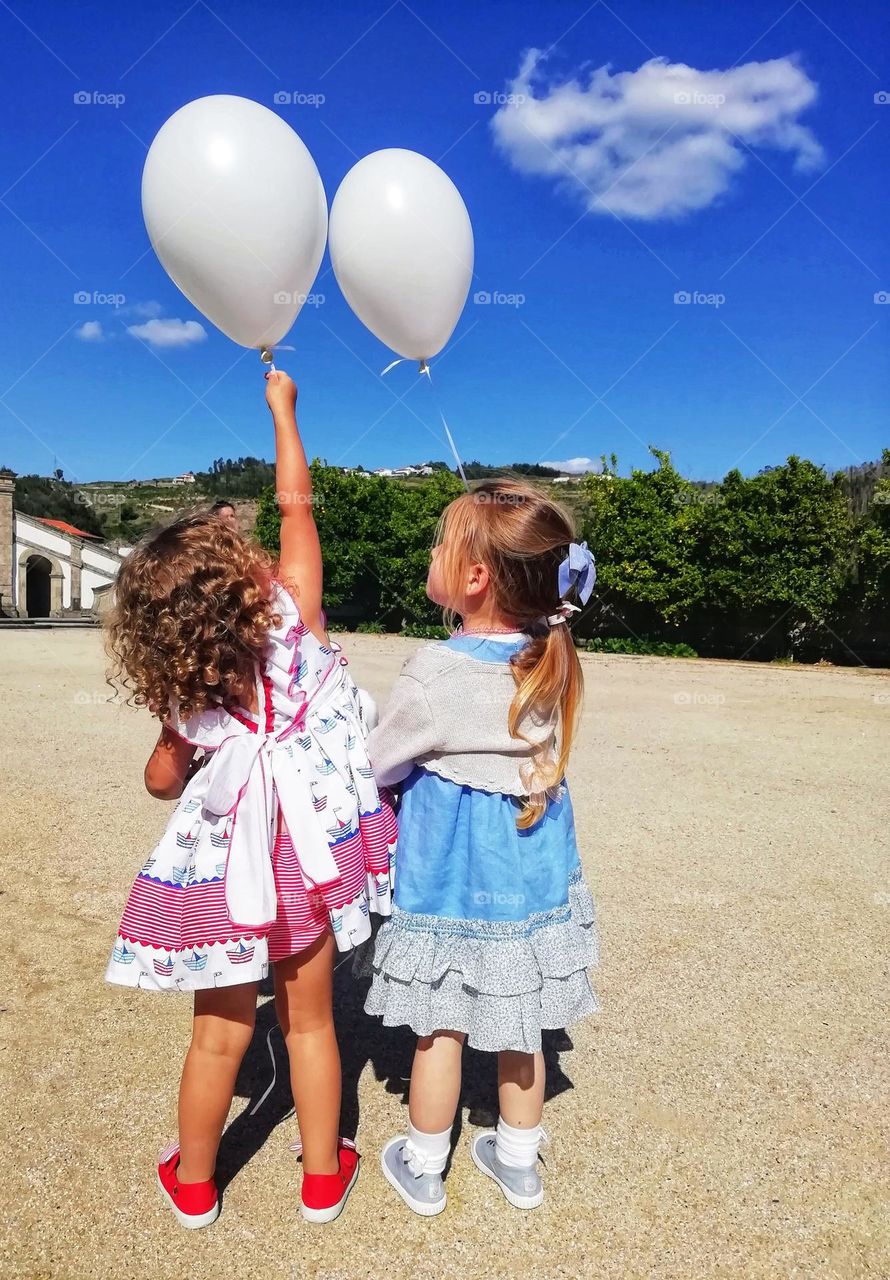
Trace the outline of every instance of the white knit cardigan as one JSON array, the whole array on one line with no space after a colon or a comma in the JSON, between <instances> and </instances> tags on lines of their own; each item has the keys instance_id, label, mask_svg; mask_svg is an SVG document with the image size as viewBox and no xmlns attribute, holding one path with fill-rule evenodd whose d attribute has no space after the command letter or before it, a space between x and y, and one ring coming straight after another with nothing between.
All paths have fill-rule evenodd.
<instances>
[{"instance_id":1,"label":"white knit cardigan","mask_svg":"<svg viewBox=\"0 0 890 1280\"><path fill-rule=\"evenodd\" d=\"M491 793L524 797L535 790L533 751L545 760L553 760L556 718L525 717L519 727L524 737L511 737L508 728L508 712L517 687L508 663L484 661L446 647L443 643L433 643L420 648L404 665L379 724L370 734L368 751L378 785L393 786L404 780L416 765L447 780Z\"/></svg>"}]
</instances>

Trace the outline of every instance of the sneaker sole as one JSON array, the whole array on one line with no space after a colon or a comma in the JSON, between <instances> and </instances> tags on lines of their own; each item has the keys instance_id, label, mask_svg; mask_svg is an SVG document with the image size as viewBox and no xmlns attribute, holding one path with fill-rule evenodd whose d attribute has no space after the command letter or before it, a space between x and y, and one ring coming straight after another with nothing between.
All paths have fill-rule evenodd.
<instances>
[{"instance_id":1,"label":"sneaker sole","mask_svg":"<svg viewBox=\"0 0 890 1280\"><path fill-rule=\"evenodd\" d=\"M324 1224L333 1221L340 1215L344 1208L349 1195L357 1179L360 1165L359 1161L350 1180L337 1204L328 1208L316 1209L307 1206L301 1202L300 1210L303 1218L308 1222L316 1224Z\"/></svg>"},{"instance_id":2,"label":"sneaker sole","mask_svg":"<svg viewBox=\"0 0 890 1280\"><path fill-rule=\"evenodd\" d=\"M383 1174L386 1179L407 1206L414 1212L420 1216L435 1216L443 1212L447 1204L447 1195L443 1194L441 1200L433 1203L419 1201L412 1198L394 1177L385 1163L385 1156L388 1150L397 1144L405 1141L405 1137L401 1136L390 1140L383 1149L380 1161Z\"/></svg>"},{"instance_id":3,"label":"sneaker sole","mask_svg":"<svg viewBox=\"0 0 890 1280\"><path fill-rule=\"evenodd\" d=\"M185 1214L173 1201L163 1184L159 1174L157 1180L165 1202L167 1203L181 1225L187 1229L199 1229L210 1225L219 1217L220 1205L218 1200L212 1209L202 1214L196 1215Z\"/></svg>"},{"instance_id":4,"label":"sneaker sole","mask_svg":"<svg viewBox=\"0 0 890 1280\"><path fill-rule=\"evenodd\" d=\"M531 1210L540 1206L544 1198L544 1189L532 1196L522 1196L515 1192L504 1183L491 1168L487 1166L477 1153L476 1146L478 1139L471 1144L470 1150L471 1158L479 1171L496 1183L509 1203L515 1208L523 1210Z\"/></svg>"}]
</instances>

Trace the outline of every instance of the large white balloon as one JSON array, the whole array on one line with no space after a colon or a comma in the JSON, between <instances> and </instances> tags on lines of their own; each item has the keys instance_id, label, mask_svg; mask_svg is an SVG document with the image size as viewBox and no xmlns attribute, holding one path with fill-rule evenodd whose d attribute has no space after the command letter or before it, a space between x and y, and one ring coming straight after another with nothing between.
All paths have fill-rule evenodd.
<instances>
[{"instance_id":1,"label":"large white balloon","mask_svg":"<svg viewBox=\"0 0 890 1280\"><path fill-rule=\"evenodd\" d=\"M430 159L407 149L382 149L363 158L349 171L338 189L331 209L329 243L334 274L349 304L366 326L400 356L421 360L435 356L447 342L463 309L473 272L474 246L471 222L459 192L447 175Z\"/></svg>"},{"instance_id":2,"label":"large white balloon","mask_svg":"<svg viewBox=\"0 0 890 1280\"><path fill-rule=\"evenodd\" d=\"M288 332L315 280L324 251L327 226L327 206L324 190L312 156L296 133L272 111L251 100L229 95L215 95L197 99L177 111L162 127L150 147L143 172L142 206L149 237L162 265L185 296L228 337L245 347L272 346Z\"/></svg>"}]
</instances>

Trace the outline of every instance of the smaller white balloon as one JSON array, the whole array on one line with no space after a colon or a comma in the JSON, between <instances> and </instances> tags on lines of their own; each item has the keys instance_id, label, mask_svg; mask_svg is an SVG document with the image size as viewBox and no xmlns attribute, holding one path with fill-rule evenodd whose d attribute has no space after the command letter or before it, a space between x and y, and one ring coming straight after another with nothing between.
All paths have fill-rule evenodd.
<instances>
[{"instance_id":1,"label":"smaller white balloon","mask_svg":"<svg viewBox=\"0 0 890 1280\"><path fill-rule=\"evenodd\" d=\"M328 203L313 158L294 130L272 111L252 100L230 95L213 95L190 102L166 121L150 146L143 173L142 203L147 232L161 263L184 295L226 335L244 347L272 346L289 331L316 278L325 247Z\"/></svg>"},{"instance_id":2,"label":"smaller white balloon","mask_svg":"<svg viewBox=\"0 0 890 1280\"><path fill-rule=\"evenodd\" d=\"M414 151L393 148L377 151L363 158L347 173L336 194L330 214L329 245L334 274L347 301L359 318L378 338L403 357L422 360L435 356L448 341L463 309L473 273L474 245L470 219L460 194L450 178L432 161Z\"/></svg>"}]
</instances>

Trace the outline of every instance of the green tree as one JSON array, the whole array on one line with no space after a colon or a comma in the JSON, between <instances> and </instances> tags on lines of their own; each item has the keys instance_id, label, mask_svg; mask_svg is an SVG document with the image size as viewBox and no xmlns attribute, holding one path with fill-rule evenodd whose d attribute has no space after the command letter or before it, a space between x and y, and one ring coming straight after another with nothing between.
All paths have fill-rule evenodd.
<instances>
[{"instance_id":1,"label":"green tree","mask_svg":"<svg viewBox=\"0 0 890 1280\"><path fill-rule=\"evenodd\" d=\"M92 505L87 493L62 480L34 475L16 476L14 494L14 507L25 514L40 518L50 518L62 520L87 533L103 537L103 522Z\"/></svg>"},{"instance_id":2,"label":"green tree","mask_svg":"<svg viewBox=\"0 0 890 1280\"><path fill-rule=\"evenodd\" d=\"M617 598L652 607L665 621L682 621L702 598L702 577L694 552L701 522L702 505L696 498L695 487L676 471L667 452L649 447L659 466L653 471L633 470L628 478L618 477L613 470L589 474L581 481L582 507L580 521L583 534L597 558L600 587L610 589Z\"/></svg>"},{"instance_id":3,"label":"green tree","mask_svg":"<svg viewBox=\"0 0 890 1280\"><path fill-rule=\"evenodd\" d=\"M728 473L716 492L720 500L702 505L703 517L699 552L708 603L719 608L739 610L763 609L786 614L789 629L826 620L849 578L853 548L853 522L840 479L827 476L823 468L792 455L783 466L771 467L752 477L743 477L737 469Z\"/></svg>"},{"instance_id":4,"label":"green tree","mask_svg":"<svg viewBox=\"0 0 890 1280\"><path fill-rule=\"evenodd\" d=\"M348 475L315 459L311 466L314 494L313 509L324 557L325 603L332 612L343 611L366 622L384 622L398 630L406 622L438 622L439 610L426 599L424 586L435 527L443 508L463 490L460 481L448 471L439 472L419 486L400 485L383 477ZM257 506L256 537L273 554L279 551L280 517L274 487L264 491Z\"/></svg>"},{"instance_id":5,"label":"green tree","mask_svg":"<svg viewBox=\"0 0 890 1280\"><path fill-rule=\"evenodd\" d=\"M859 567L859 587L863 600L870 606L880 603L890 604L890 449L883 450L882 461L883 475L876 480L865 515L857 532L857 548Z\"/></svg>"}]
</instances>

